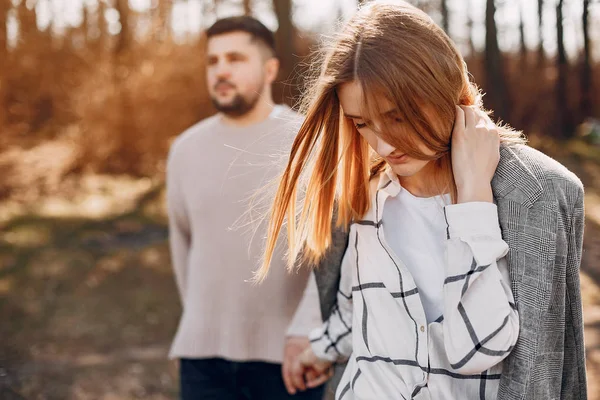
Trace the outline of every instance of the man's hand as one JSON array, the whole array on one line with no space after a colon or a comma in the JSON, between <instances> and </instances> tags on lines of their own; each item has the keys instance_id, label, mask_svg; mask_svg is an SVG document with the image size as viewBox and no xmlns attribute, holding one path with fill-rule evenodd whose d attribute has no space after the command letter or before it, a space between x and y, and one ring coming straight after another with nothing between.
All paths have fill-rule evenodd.
<instances>
[{"instance_id":1,"label":"man's hand","mask_svg":"<svg viewBox=\"0 0 600 400\"><path fill-rule=\"evenodd\" d=\"M333 375L332 363L327 361L319 360L314 354L307 337L288 337L286 343L284 351L284 359L282 367L282 373L284 382L287 390L291 395L295 394L298 390L303 391L307 389L316 387L327 381Z\"/></svg>"},{"instance_id":2,"label":"man's hand","mask_svg":"<svg viewBox=\"0 0 600 400\"><path fill-rule=\"evenodd\" d=\"M297 390L306 390L306 386L304 381L303 370L296 367L295 361L304 350L310 347L310 343L307 337L291 336L286 339L284 350L284 358L282 366L282 372L284 383L288 392L292 395L296 393Z\"/></svg>"}]
</instances>

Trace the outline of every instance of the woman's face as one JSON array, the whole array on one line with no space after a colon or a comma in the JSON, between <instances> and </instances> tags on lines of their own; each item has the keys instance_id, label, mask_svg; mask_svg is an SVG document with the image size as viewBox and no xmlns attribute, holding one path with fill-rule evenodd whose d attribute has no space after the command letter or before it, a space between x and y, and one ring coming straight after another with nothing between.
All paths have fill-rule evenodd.
<instances>
[{"instance_id":1,"label":"woman's face","mask_svg":"<svg viewBox=\"0 0 600 400\"><path fill-rule=\"evenodd\" d=\"M411 177L416 175L431 161L415 159L402 152L386 142L373 131L370 126L374 126L379 131L381 127L385 126L384 123L390 124L390 118L393 124L398 124L398 134L417 135L409 124L404 122L398 117L394 105L386 99L382 99L380 104L378 104L379 109L384 110L380 118L370 121L365 120L360 114L361 110L365 109L363 102L363 94L360 84L353 82L343 84L338 87L338 96L345 116L351 119L360 134L369 144L377 154L384 158L394 172L400 177ZM432 155L435 153L422 144L418 148L426 155Z\"/></svg>"}]
</instances>

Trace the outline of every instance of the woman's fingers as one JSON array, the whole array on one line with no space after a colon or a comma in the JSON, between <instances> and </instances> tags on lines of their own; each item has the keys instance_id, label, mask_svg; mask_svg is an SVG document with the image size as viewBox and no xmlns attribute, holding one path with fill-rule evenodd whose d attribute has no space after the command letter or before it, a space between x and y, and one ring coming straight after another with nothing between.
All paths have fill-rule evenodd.
<instances>
[{"instance_id":1,"label":"woman's fingers","mask_svg":"<svg viewBox=\"0 0 600 400\"><path fill-rule=\"evenodd\" d=\"M294 388L298 389L298 390L302 391L306 390L306 387L304 377L305 367L299 362L293 362L289 376L289 378Z\"/></svg>"},{"instance_id":2,"label":"woman's fingers","mask_svg":"<svg viewBox=\"0 0 600 400\"><path fill-rule=\"evenodd\" d=\"M465 115L464 111L461 107L457 106L456 107L456 115L453 132L453 135L459 133L463 132L465 128Z\"/></svg>"},{"instance_id":3,"label":"woman's fingers","mask_svg":"<svg viewBox=\"0 0 600 400\"><path fill-rule=\"evenodd\" d=\"M476 123L476 117L475 112L472 107L466 106L461 106L462 111L463 110L465 118L465 129L467 130L472 129L475 127Z\"/></svg>"},{"instance_id":4,"label":"woman's fingers","mask_svg":"<svg viewBox=\"0 0 600 400\"><path fill-rule=\"evenodd\" d=\"M335 370L331 366L328 368L319 375L310 379L309 379L307 375L307 383L306 381L307 388L315 388L323 384L329 380L333 375Z\"/></svg>"},{"instance_id":5,"label":"woman's fingers","mask_svg":"<svg viewBox=\"0 0 600 400\"><path fill-rule=\"evenodd\" d=\"M306 382L309 382L314 380L318 378L320 374L315 371L314 369L309 369L305 374L305 378Z\"/></svg>"},{"instance_id":6,"label":"woman's fingers","mask_svg":"<svg viewBox=\"0 0 600 400\"><path fill-rule=\"evenodd\" d=\"M476 201L494 201L490 183L497 166L499 158L499 138L498 131L494 125L487 126L484 113L475 107L463 106L457 108L457 120L452 139L451 156L454 178L458 192L457 202L462 203ZM461 111L466 125L462 130L458 128L461 118Z\"/></svg>"},{"instance_id":7,"label":"woman's fingers","mask_svg":"<svg viewBox=\"0 0 600 400\"><path fill-rule=\"evenodd\" d=\"M282 375L284 382L284 384L288 393L292 395L296 393L296 389L293 382L292 377L291 370L292 366L288 363L284 363L282 367Z\"/></svg>"}]
</instances>

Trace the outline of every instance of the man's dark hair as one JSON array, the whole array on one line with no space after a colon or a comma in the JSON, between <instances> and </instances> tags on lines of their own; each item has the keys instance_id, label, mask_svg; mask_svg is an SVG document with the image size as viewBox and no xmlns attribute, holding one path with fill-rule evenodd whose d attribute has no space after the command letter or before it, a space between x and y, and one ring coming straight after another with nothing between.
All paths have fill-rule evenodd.
<instances>
[{"instance_id":1,"label":"man's dark hair","mask_svg":"<svg viewBox=\"0 0 600 400\"><path fill-rule=\"evenodd\" d=\"M211 27L207 29L206 34L207 38L209 39L214 36L234 32L245 32L251 35L253 41L259 42L267 47L273 56L276 54L274 33L258 20L249 16L236 16L221 19L216 21Z\"/></svg>"}]
</instances>

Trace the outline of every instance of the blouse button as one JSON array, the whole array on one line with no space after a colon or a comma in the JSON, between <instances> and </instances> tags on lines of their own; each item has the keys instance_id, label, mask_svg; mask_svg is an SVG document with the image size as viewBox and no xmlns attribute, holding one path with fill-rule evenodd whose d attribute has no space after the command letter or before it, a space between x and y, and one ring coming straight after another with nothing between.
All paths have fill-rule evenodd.
<instances>
[{"instance_id":1,"label":"blouse button","mask_svg":"<svg viewBox=\"0 0 600 400\"><path fill-rule=\"evenodd\" d=\"M422 332L425 332L425 327L422 325L420 328L421 333Z\"/></svg>"}]
</instances>

